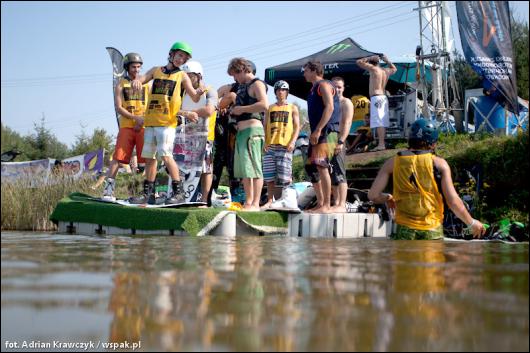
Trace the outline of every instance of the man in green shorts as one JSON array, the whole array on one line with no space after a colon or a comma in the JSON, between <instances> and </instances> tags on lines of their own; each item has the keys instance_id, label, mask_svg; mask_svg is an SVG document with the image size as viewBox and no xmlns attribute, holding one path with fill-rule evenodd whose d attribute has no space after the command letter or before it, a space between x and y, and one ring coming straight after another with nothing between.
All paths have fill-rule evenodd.
<instances>
[{"instance_id":1,"label":"man in green shorts","mask_svg":"<svg viewBox=\"0 0 530 353\"><path fill-rule=\"evenodd\" d=\"M234 176L242 179L246 198L243 210L250 211L259 211L259 205L263 184L262 161L262 153L265 135L262 122L264 113L268 108L268 104L265 83L254 76L251 63L243 58L235 58L230 61L227 72L240 84L236 95L235 105L230 109L230 114L236 118L238 131L236 137L234 163Z\"/></svg>"}]
</instances>

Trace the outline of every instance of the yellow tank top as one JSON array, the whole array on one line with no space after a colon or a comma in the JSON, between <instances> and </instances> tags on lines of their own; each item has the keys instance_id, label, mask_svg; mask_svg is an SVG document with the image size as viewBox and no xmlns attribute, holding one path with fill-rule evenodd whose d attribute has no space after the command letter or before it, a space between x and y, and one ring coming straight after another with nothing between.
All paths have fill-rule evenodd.
<instances>
[{"instance_id":1,"label":"yellow tank top","mask_svg":"<svg viewBox=\"0 0 530 353\"><path fill-rule=\"evenodd\" d=\"M138 92L133 91L131 85L131 80L123 78L119 83L122 88L122 107L126 110L132 114L136 116L143 116L145 112L148 96L148 85L143 85L142 90ZM120 114L119 117L119 122L120 128L134 128L136 123L134 120L125 117Z\"/></svg>"},{"instance_id":2,"label":"yellow tank top","mask_svg":"<svg viewBox=\"0 0 530 353\"><path fill-rule=\"evenodd\" d=\"M293 130L293 120L292 116L293 104L289 103L285 105L280 106L275 103L270 106L267 113L266 131L266 135L265 139L266 145L281 145L286 147L292 138Z\"/></svg>"},{"instance_id":3,"label":"yellow tank top","mask_svg":"<svg viewBox=\"0 0 530 353\"><path fill-rule=\"evenodd\" d=\"M360 95L356 95L351 97L351 100L353 104L354 108L354 110L353 121L362 120L363 120L365 115L370 113L370 101L367 97Z\"/></svg>"},{"instance_id":4,"label":"yellow tank top","mask_svg":"<svg viewBox=\"0 0 530 353\"><path fill-rule=\"evenodd\" d=\"M144 122L144 126L161 127L177 127L177 114L180 109L182 100L181 93L182 78L185 73L182 71L176 71L169 74L163 73L161 66L154 71L151 92L149 96L148 104Z\"/></svg>"},{"instance_id":5,"label":"yellow tank top","mask_svg":"<svg viewBox=\"0 0 530 353\"><path fill-rule=\"evenodd\" d=\"M401 156L399 155L394 159L393 180L393 193L396 203L396 223L413 229L422 230L430 230L438 227L442 224L444 209L442 196L439 190L434 177L433 155L430 151L426 151L427 153L407 155L411 152L406 151L406 155Z\"/></svg>"}]
</instances>

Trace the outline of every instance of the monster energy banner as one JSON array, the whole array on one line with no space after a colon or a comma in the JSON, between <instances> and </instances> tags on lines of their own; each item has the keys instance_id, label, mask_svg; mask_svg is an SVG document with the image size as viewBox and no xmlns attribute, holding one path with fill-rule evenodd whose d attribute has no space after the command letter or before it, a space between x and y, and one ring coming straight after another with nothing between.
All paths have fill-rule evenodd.
<instances>
[{"instance_id":1,"label":"monster energy banner","mask_svg":"<svg viewBox=\"0 0 530 353\"><path fill-rule=\"evenodd\" d=\"M265 80L267 84L273 86L276 81L280 80L284 80L288 82L290 86L290 93L305 100L311 86L303 77L303 65L309 61L320 61L324 67L324 78L329 79L335 76L340 76L345 79L346 87L345 96L350 96L354 93L362 93L368 96L368 75L356 63L357 59L380 54L368 51L350 38L347 38L316 53L303 58L269 68L265 69Z\"/></svg>"},{"instance_id":2,"label":"monster energy banner","mask_svg":"<svg viewBox=\"0 0 530 353\"><path fill-rule=\"evenodd\" d=\"M123 55L116 49L112 47L106 47L111 59L113 67L113 94L114 94L116 86L119 84L120 80L124 75L125 71L123 67ZM119 127L119 114L116 109L116 118Z\"/></svg>"},{"instance_id":3,"label":"monster energy banner","mask_svg":"<svg viewBox=\"0 0 530 353\"><path fill-rule=\"evenodd\" d=\"M459 28L463 50L467 61L472 67L483 79L483 85L490 96L494 98L508 110L518 114L517 92L515 68L510 29L509 1L456 1Z\"/></svg>"}]
</instances>

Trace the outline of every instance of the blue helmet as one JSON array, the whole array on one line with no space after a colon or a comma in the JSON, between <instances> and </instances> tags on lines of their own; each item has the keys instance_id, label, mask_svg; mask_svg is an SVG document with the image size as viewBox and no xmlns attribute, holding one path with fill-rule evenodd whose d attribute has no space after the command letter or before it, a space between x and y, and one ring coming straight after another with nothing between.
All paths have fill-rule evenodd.
<instances>
[{"instance_id":1,"label":"blue helmet","mask_svg":"<svg viewBox=\"0 0 530 353\"><path fill-rule=\"evenodd\" d=\"M422 118L417 120L411 125L410 129L409 140L418 140L423 141L430 145L438 141L438 131L435 125L430 121L429 121Z\"/></svg>"}]
</instances>

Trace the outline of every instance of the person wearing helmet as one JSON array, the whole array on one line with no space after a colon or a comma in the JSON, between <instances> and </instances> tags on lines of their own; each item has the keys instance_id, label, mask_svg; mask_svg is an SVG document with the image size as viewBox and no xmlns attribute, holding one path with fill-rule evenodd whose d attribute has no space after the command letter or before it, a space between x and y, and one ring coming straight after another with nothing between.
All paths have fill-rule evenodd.
<instances>
[{"instance_id":1,"label":"person wearing helmet","mask_svg":"<svg viewBox=\"0 0 530 353\"><path fill-rule=\"evenodd\" d=\"M115 201L114 191L115 187L115 178L121 164L128 165L131 160L133 149L136 148L137 154L142 152L144 141L144 116L148 99L148 85L143 85L140 91L133 90L131 86L131 82L139 77L143 61L140 55L136 53L127 53L123 59L123 64L126 74L116 86L114 95L115 99L115 108L119 115L119 130L116 142L115 151L106 176L103 199L108 200ZM145 163L144 159L140 157L138 163Z\"/></svg>"},{"instance_id":2,"label":"person wearing helmet","mask_svg":"<svg viewBox=\"0 0 530 353\"><path fill-rule=\"evenodd\" d=\"M391 210L395 210L396 233L391 236L395 239L443 239L443 233L444 199L455 215L467 225L474 238L480 238L485 233L485 229L481 222L472 218L455 190L452 180L450 167L444 159L435 155L434 151L438 136L438 130L430 120L418 119L411 126L408 141L409 146L408 150L400 152L395 156L385 162L373 183L368 193L369 199L376 203L386 203ZM393 179L393 194L382 192L386 187L391 175ZM441 175L440 187L436 179L437 174Z\"/></svg>"},{"instance_id":3,"label":"person wearing helmet","mask_svg":"<svg viewBox=\"0 0 530 353\"><path fill-rule=\"evenodd\" d=\"M209 196L212 183L212 152L213 146L215 121L217 116L216 105L218 100L217 91L214 89L209 89L203 82L203 69L201 64L197 61L189 61L180 67L189 77L195 89L201 89L205 92L201 97L199 102L193 102L191 98L186 94L184 96L180 114L188 112L198 115L198 121L187 123L186 128L189 131L193 131L191 136L187 136L187 149L199 149L196 153L202 153L202 168L200 180L201 188L201 202L209 203ZM196 163L201 161L194 161L191 163Z\"/></svg>"},{"instance_id":4,"label":"person wearing helmet","mask_svg":"<svg viewBox=\"0 0 530 353\"><path fill-rule=\"evenodd\" d=\"M262 154L264 138L264 133L262 121L264 112L268 110L267 91L266 84L252 73L253 69L251 63L243 58L235 58L230 61L227 72L240 84L236 96L235 105L230 109L230 114L236 118L238 131L236 137L234 161L234 174L236 178L242 178L243 185L245 192L245 198L244 211L259 211L259 205L263 184L262 161Z\"/></svg>"},{"instance_id":5,"label":"person wearing helmet","mask_svg":"<svg viewBox=\"0 0 530 353\"><path fill-rule=\"evenodd\" d=\"M204 92L200 88L196 91L193 87L190 79L179 67L187 62L192 57L192 49L186 42L177 42L170 48L167 65L154 67L144 75L132 81L132 87L138 91L146 83L152 81L151 89L144 120L145 130L142 157L146 159L146 177L142 196L129 198L129 202L135 204L142 204L146 203L153 204L177 204L185 202L184 190L180 177L178 167L173 158L173 143L175 139L177 120L177 114L180 110L182 101L181 96L182 88L196 103ZM161 157L172 179L172 196L166 199L155 197L155 181L157 169L157 156ZM192 119L197 117L190 114Z\"/></svg>"},{"instance_id":6,"label":"person wearing helmet","mask_svg":"<svg viewBox=\"0 0 530 353\"><path fill-rule=\"evenodd\" d=\"M262 210L270 207L270 206L283 208L288 207L298 208L295 197L293 202L289 198L289 192L287 190L292 181L292 165L293 153L300 129L299 116L299 112L297 106L287 102L287 98L289 91L289 84L285 81L280 80L275 83L274 88L274 92L277 99L276 103L270 105L266 115L265 124L265 142L263 162L263 168L264 180L267 184L268 201L261 208ZM276 200L273 204L273 196Z\"/></svg>"}]
</instances>

